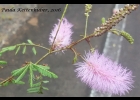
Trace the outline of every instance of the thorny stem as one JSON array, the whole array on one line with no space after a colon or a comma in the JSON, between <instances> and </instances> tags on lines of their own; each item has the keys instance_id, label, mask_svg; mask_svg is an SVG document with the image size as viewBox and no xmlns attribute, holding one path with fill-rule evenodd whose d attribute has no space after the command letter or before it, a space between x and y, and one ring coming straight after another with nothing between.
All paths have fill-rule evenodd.
<instances>
[{"instance_id":1,"label":"thorny stem","mask_svg":"<svg viewBox=\"0 0 140 100\"><path fill-rule=\"evenodd\" d=\"M61 18L57 31L52 44L51 49L52 51L54 43L57 36L58 32L59 31L62 20L63 19L65 14L68 7L68 5L67 3L64 9L64 11Z\"/></svg>"}]
</instances>

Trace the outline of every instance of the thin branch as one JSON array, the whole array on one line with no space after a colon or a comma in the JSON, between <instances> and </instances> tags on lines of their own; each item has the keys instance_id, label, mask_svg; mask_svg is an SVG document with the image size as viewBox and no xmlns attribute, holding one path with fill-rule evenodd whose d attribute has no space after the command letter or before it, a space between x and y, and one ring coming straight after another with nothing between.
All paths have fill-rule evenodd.
<instances>
[{"instance_id":1,"label":"thin branch","mask_svg":"<svg viewBox=\"0 0 140 100\"><path fill-rule=\"evenodd\" d=\"M57 36L58 32L59 31L62 20L63 19L65 14L68 7L68 5L67 3L64 9L64 12L63 13L59 24L58 27L57 31L52 44L51 49L52 51L54 43Z\"/></svg>"},{"instance_id":2,"label":"thin branch","mask_svg":"<svg viewBox=\"0 0 140 100\"><path fill-rule=\"evenodd\" d=\"M86 37L87 31L88 17L89 17L87 14L86 19L85 29L85 33L84 37Z\"/></svg>"},{"instance_id":3,"label":"thin branch","mask_svg":"<svg viewBox=\"0 0 140 100\"><path fill-rule=\"evenodd\" d=\"M49 52L47 53L36 62L35 64L37 64L50 54L52 53Z\"/></svg>"}]
</instances>

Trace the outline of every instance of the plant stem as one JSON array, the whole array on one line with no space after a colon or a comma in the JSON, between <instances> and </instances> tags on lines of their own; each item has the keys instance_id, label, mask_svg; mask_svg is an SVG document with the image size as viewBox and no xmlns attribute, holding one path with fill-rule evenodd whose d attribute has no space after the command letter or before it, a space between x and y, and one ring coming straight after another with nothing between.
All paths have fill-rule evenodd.
<instances>
[{"instance_id":1,"label":"plant stem","mask_svg":"<svg viewBox=\"0 0 140 100\"><path fill-rule=\"evenodd\" d=\"M54 43L57 36L58 32L59 31L62 20L63 19L65 14L68 7L68 5L67 3L64 9L64 12L63 13L59 24L58 27L57 31L52 44L51 49L52 51Z\"/></svg>"},{"instance_id":2,"label":"plant stem","mask_svg":"<svg viewBox=\"0 0 140 100\"><path fill-rule=\"evenodd\" d=\"M37 64L50 54L52 53L49 52L47 53L36 62L35 64Z\"/></svg>"},{"instance_id":3,"label":"plant stem","mask_svg":"<svg viewBox=\"0 0 140 100\"><path fill-rule=\"evenodd\" d=\"M85 33L84 37L86 37L87 30L88 18L89 16L87 14L86 19L85 29Z\"/></svg>"}]
</instances>

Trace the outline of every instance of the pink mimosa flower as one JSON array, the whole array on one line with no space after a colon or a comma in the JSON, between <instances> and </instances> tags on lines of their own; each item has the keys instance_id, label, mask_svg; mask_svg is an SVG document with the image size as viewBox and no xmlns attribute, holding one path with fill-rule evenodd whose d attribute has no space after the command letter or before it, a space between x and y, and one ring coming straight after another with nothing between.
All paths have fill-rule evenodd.
<instances>
[{"instance_id":1,"label":"pink mimosa flower","mask_svg":"<svg viewBox=\"0 0 140 100\"><path fill-rule=\"evenodd\" d=\"M79 62L75 64L77 67L75 71L76 73L77 71L77 77L79 77L80 78L82 82L86 83L87 85L93 89L94 89L102 93L108 93L112 94L125 95L126 92L130 92L128 91L132 89L130 88L133 88L133 85L132 85L134 81L132 80L133 76L132 77L132 72L126 68L123 68L121 65L111 61L110 59L105 57L104 55L100 55L96 49L94 53L90 52L86 53L86 56L84 57L85 61L83 62Z\"/></svg>"},{"instance_id":2,"label":"pink mimosa flower","mask_svg":"<svg viewBox=\"0 0 140 100\"><path fill-rule=\"evenodd\" d=\"M58 50L64 47L69 45L70 44L72 40L71 37L72 33L73 33L71 29L73 25L71 23L67 22L69 21L65 18L64 17L61 23L60 30L59 28L58 34L57 31L58 27L60 22L60 19L58 23L59 24L55 24L54 28L50 34L49 41L49 43L51 46L55 37L56 33L57 33L56 39L55 38L54 45L53 49L55 50Z\"/></svg>"}]
</instances>

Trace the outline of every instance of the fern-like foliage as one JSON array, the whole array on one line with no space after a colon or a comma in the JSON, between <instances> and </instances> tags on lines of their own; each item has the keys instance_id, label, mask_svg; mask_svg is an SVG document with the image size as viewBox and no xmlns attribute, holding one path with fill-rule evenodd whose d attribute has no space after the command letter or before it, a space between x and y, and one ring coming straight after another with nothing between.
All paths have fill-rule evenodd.
<instances>
[{"instance_id":1,"label":"fern-like foliage","mask_svg":"<svg viewBox=\"0 0 140 100\"><path fill-rule=\"evenodd\" d=\"M16 46L7 46L9 47L2 48L0 51L0 56L2 56L2 54L8 51L12 51L15 50Z\"/></svg>"},{"instance_id":2,"label":"fern-like foliage","mask_svg":"<svg viewBox=\"0 0 140 100\"><path fill-rule=\"evenodd\" d=\"M33 54L36 55L37 53L36 48L35 50L35 46L39 46L35 44L30 40L28 38L27 42L29 43L23 43L12 46L5 47L0 50L0 56L2 56L2 54L7 52L10 51L16 50L15 53L15 55L20 51L21 47L22 45L23 47L22 54L25 54L26 52L27 45L28 46L33 46L32 49Z\"/></svg>"},{"instance_id":3,"label":"fern-like foliage","mask_svg":"<svg viewBox=\"0 0 140 100\"><path fill-rule=\"evenodd\" d=\"M47 65L41 65L35 64L31 62L26 62L28 63L24 66L11 72L11 73L14 78L12 78L0 83L0 86L6 86L10 84L10 83L17 84L24 84L26 83L22 81L23 77L25 76L28 71L29 73L29 84L30 88L26 91L30 93L36 93L34 92L39 93L43 93L42 90L48 90L48 88L42 86L43 83L47 83L50 81L41 80L44 78L41 76L46 76L50 78L57 78L58 76L52 72L48 70L51 68ZM35 71L39 71L38 72L40 75L40 77L35 77L34 73ZM34 84L35 80L40 81L36 83L35 82ZM4 62L0 62L4 64L5 63L7 62L2 61ZM17 79L14 79L15 78Z\"/></svg>"}]
</instances>

